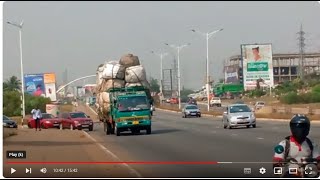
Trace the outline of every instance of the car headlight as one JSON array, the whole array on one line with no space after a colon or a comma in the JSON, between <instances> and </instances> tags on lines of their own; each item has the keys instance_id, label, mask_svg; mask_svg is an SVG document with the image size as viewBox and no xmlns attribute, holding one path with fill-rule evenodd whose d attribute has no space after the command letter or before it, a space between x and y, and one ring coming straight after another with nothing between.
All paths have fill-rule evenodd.
<instances>
[{"instance_id":1,"label":"car headlight","mask_svg":"<svg viewBox=\"0 0 320 180\"><path fill-rule=\"evenodd\" d=\"M75 125L76 124L80 123L78 121L74 121Z\"/></svg>"},{"instance_id":2,"label":"car headlight","mask_svg":"<svg viewBox=\"0 0 320 180\"><path fill-rule=\"evenodd\" d=\"M253 114L251 114L250 118L253 119L255 119L255 115Z\"/></svg>"},{"instance_id":3,"label":"car headlight","mask_svg":"<svg viewBox=\"0 0 320 180\"><path fill-rule=\"evenodd\" d=\"M50 121L45 121L45 123L50 123Z\"/></svg>"}]
</instances>

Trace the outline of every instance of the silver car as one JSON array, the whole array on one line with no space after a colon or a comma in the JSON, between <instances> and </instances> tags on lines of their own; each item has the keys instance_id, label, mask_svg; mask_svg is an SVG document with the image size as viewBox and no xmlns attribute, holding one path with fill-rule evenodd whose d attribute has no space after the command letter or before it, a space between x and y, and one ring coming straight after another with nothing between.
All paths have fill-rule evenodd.
<instances>
[{"instance_id":1,"label":"silver car","mask_svg":"<svg viewBox=\"0 0 320 180\"><path fill-rule=\"evenodd\" d=\"M228 128L230 129L234 127L245 126L248 128L251 126L254 128L256 127L256 118L254 114L248 105L244 104L233 104L227 106L227 110L223 115L223 126L224 128Z\"/></svg>"},{"instance_id":2,"label":"silver car","mask_svg":"<svg viewBox=\"0 0 320 180\"><path fill-rule=\"evenodd\" d=\"M187 104L182 110L183 118L186 118L190 116L201 117L201 113L200 110L197 105L191 104Z\"/></svg>"}]
</instances>

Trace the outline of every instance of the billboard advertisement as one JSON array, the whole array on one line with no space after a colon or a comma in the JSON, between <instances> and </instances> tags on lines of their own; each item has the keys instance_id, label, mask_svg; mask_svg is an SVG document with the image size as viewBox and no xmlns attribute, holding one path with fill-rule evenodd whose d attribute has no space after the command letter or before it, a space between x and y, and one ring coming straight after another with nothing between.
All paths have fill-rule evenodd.
<instances>
[{"instance_id":1,"label":"billboard advertisement","mask_svg":"<svg viewBox=\"0 0 320 180\"><path fill-rule=\"evenodd\" d=\"M236 66L226 66L225 69L225 83L238 83L239 81L238 72L238 68L240 67Z\"/></svg>"},{"instance_id":2,"label":"billboard advertisement","mask_svg":"<svg viewBox=\"0 0 320 180\"><path fill-rule=\"evenodd\" d=\"M30 94L36 96L50 97L51 101L55 101L57 100L56 95L56 86L55 82L56 82L54 73L46 73L44 74L41 73L37 74L28 74L24 75L25 87L25 91Z\"/></svg>"},{"instance_id":3,"label":"billboard advertisement","mask_svg":"<svg viewBox=\"0 0 320 180\"><path fill-rule=\"evenodd\" d=\"M32 95L37 96L44 96L45 98L45 88L43 74L26 74L25 76L24 74L25 90L26 92Z\"/></svg>"},{"instance_id":4,"label":"billboard advertisement","mask_svg":"<svg viewBox=\"0 0 320 180\"><path fill-rule=\"evenodd\" d=\"M241 45L241 51L243 70L243 77L244 89L247 90L252 90L256 88L257 84L256 84L258 79L262 78L265 82L261 84L260 83L261 87L268 86L274 87L273 70L272 49L272 45L270 44L244 44L246 45Z\"/></svg>"},{"instance_id":5,"label":"billboard advertisement","mask_svg":"<svg viewBox=\"0 0 320 180\"><path fill-rule=\"evenodd\" d=\"M54 73L46 73L44 74L43 74L46 93L46 97L50 98L52 102L53 101L57 101L56 92L56 78Z\"/></svg>"},{"instance_id":6,"label":"billboard advertisement","mask_svg":"<svg viewBox=\"0 0 320 180\"><path fill-rule=\"evenodd\" d=\"M45 84L46 93L46 97L50 98L52 100L50 101L55 101L57 100L56 95L56 88L55 83L48 83L50 84Z\"/></svg>"}]
</instances>

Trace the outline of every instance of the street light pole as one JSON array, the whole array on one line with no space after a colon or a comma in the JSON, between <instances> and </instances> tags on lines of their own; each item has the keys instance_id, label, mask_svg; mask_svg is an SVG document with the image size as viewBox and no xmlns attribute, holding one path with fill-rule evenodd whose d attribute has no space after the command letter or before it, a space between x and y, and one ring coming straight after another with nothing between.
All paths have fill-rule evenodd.
<instances>
[{"instance_id":1,"label":"street light pole","mask_svg":"<svg viewBox=\"0 0 320 180\"><path fill-rule=\"evenodd\" d=\"M206 64L207 69L206 72L206 84L207 100L207 110L210 111L210 86L209 82L210 84L209 71L209 41L210 37L211 37L216 33L223 30L223 29L216 30L211 32L203 33L197 30L197 31L193 29L194 30L190 30L192 31L200 34L206 37L206 50L207 48L206 55L207 53Z\"/></svg>"},{"instance_id":2,"label":"street light pole","mask_svg":"<svg viewBox=\"0 0 320 180\"><path fill-rule=\"evenodd\" d=\"M165 44L173 48L177 49L178 59L178 99L179 109L181 109L181 81L180 66L180 52L182 49L183 48L190 45L190 43L179 46L174 45L170 45L166 43Z\"/></svg>"},{"instance_id":3,"label":"street light pole","mask_svg":"<svg viewBox=\"0 0 320 180\"><path fill-rule=\"evenodd\" d=\"M155 54L159 56L160 56L160 88L161 98L163 95L163 59L167 54L168 53L163 53L161 52L160 54L156 53L153 51L150 52L154 54Z\"/></svg>"},{"instance_id":4,"label":"street light pole","mask_svg":"<svg viewBox=\"0 0 320 180\"><path fill-rule=\"evenodd\" d=\"M23 124L23 120L25 117L25 103L24 86L24 77L23 64L22 47L22 35L23 19L22 22L19 24L8 22L7 23L11 25L19 28L19 36L20 52L20 58L21 74L21 83L22 83L21 88L21 92L22 96L21 94L22 104L22 122Z\"/></svg>"}]
</instances>

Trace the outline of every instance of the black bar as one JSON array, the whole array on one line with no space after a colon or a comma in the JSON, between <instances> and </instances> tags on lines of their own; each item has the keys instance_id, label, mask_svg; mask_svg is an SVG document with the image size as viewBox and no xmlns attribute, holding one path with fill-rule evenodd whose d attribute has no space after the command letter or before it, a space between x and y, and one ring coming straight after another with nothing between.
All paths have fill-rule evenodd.
<instances>
[{"instance_id":1,"label":"black bar","mask_svg":"<svg viewBox=\"0 0 320 180\"><path fill-rule=\"evenodd\" d=\"M26 157L26 151L7 151L6 155L7 153L7 159L25 159Z\"/></svg>"}]
</instances>

